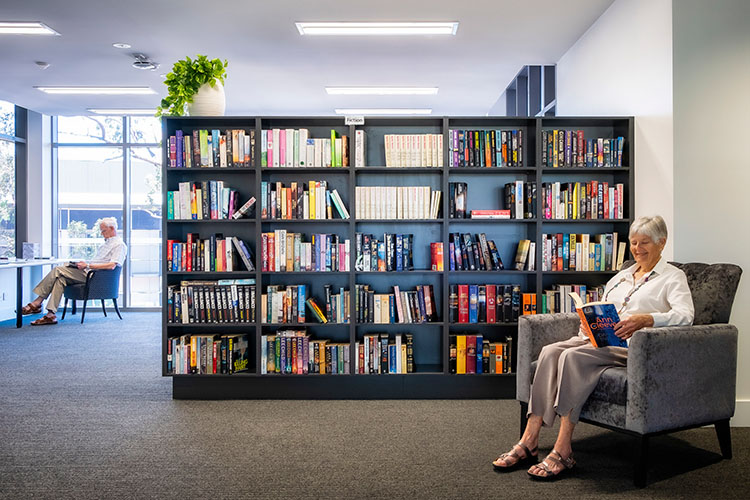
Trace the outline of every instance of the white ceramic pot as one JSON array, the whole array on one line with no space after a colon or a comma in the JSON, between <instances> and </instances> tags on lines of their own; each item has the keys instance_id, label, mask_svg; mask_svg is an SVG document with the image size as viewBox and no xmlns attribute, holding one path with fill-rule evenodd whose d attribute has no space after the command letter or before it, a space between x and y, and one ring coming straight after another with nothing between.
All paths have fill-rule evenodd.
<instances>
[{"instance_id":1,"label":"white ceramic pot","mask_svg":"<svg viewBox=\"0 0 750 500\"><path fill-rule=\"evenodd\" d=\"M224 88L222 84L217 80L213 88L208 84L203 84L198 91L193 97L193 102L188 104L188 114L191 116L223 116L225 113L226 102Z\"/></svg>"}]
</instances>

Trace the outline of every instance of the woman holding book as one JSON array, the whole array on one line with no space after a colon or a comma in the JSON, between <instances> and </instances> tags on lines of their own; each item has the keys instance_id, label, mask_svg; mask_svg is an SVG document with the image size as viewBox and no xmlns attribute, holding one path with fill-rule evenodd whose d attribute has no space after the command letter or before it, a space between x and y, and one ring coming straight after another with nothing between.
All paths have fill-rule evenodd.
<instances>
[{"instance_id":1,"label":"woman holding book","mask_svg":"<svg viewBox=\"0 0 750 500\"><path fill-rule=\"evenodd\" d=\"M497 470L510 470L524 464L532 464L527 473L534 479L550 480L575 466L571 445L572 435L583 405L596 386L602 373L610 367L625 367L627 360L627 348L611 346L595 347L581 328L578 334L570 339L545 346L541 351L530 394L527 425L520 441L508 452L501 455L493 464ZM631 225L629 233L630 249L636 263L614 276L605 286L603 300L614 304L621 320L615 325L615 335L626 342L638 330L649 327L692 325L694 312L692 299L685 274L662 257L667 238L667 227L661 216L639 218ZM541 463L537 463L537 448L540 430L544 426L552 426L556 416L560 416L561 422L557 439L551 452Z\"/></svg>"}]
</instances>

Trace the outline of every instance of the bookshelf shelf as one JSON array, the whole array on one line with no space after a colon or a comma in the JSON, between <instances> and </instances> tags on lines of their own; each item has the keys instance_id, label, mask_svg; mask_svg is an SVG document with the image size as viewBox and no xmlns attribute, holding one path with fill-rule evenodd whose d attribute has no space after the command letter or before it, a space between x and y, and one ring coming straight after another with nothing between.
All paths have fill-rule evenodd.
<instances>
[{"instance_id":1,"label":"bookshelf shelf","mask_svg":"<svg viewBox=\"0 0 750 500\"><path fill-rule=\"evenodd\" d=\"M442 398L514 398L515 373L451 375L449 360L450 335L481 334L493 343L510 336L516 344L518 322L478 323L451 323L444 320L450 317L449 287L460 284L521 285L521 292L534 294L538 305L550 286L581 284L591 287L605 283L615 271L541 271L543 234L555 232L585 233L618 232L618 241L626 241L628 226L635 211L634 173L634 121L633 117L366 117L364 125L347 126L342 117L165 117L162 122L165 145L178 129L186 134L201 130L242 130L256 137L249 167L169 168L170 148L164 148L162 179L164 199L182 183L219 180L238 192L241 204L252 196L258 200L254 212L242 219L185 220L161 220L164 238L185 243L190 233L206 240L213 235L236 236L248 245L254 255L255 271L211 272L180 272L167 270L167 245L163 245L162 262L163 288L162 375L172 376L173 398L225 399L230 398L313 399ZM426 284L434 286L438 323L262 323L167 323L167 290L187 280L206 281L254 279L256 320L261 318L262 297L268 285L306 285L309 296L321 300L326 285L349 291L351 317L355 320L356 285L367 284L378 293L386 293L396 283L404 292ZM472 209L505 209L504 185L513 182L536 183L539 192L544 182L587 182L591 180L624 184L623 219L543 219L540 195L532 219L450 219L448 205L449 182L468 183L467 216ZM262 336L287 329L306 329L313 339L349 345L350 372L346 374L260 374ZM306 240L314 233L330 233L352 243L348 272L287 271L275 272L262 271L260 245L263 233L283 229L304 234ZM367 135L363 167L262 167L260 132L271 129L308 129L310 139L330 138L332 130L348 137L348 158L355 163L358 130ZM248 371L229 375L173 375L167 371L168 341L182 336L248 334ZM352 217L348 219L261 219L261 182L291 182L325 180L330 190L337 190ZM587 137L625 137L621 168L545 168L542 154L543 132L556 129L583 130ZM437 219L366 219L357 217L356 186L427 186L442 193ZM523 167L453 167L450 139L454 130L523 130ZM415 373L404 374L355 374L355 343L377 333L413 335ZM379 235L386 233L412 233L415 270L398 272L356 271L356 233ZM498 271L449 271L448 245L451 233L484 233L497 244L498 253L509 269ZM442 134L442 167L386 167L384 137L389 134ZM517 243L521 238L536 242L535 254L536 270L514 270L513 266ZM443 242L443 271L430 270L430 242ZM510 366L515 367L514 348ZM241 259L234 264L244 270Z\"/></svg>"}]
</instances>

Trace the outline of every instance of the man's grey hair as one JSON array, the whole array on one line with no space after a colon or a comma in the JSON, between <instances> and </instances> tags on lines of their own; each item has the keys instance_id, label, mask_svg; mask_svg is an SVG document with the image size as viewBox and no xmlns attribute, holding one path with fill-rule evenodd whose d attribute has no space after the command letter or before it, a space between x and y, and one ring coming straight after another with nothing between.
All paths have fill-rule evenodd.
<instances>
[{"instance_id":1,"label":"man's grey hair","mask_svg":"<svg viewBox=\"0 0 750 500\"><path fill-rule=\"evenodd\" d=\"M667 240L668 233L666 224L664 220L661 216L655 215L657 216L643 216L638 218L631 224L629 232L629 238L632 238L634 235L639 234L648 236L652 241L656 243Z\"/></svg>"},{"instance_id":2,"label":"man's grey hair","mask_svg":"<svg viewBox=\"0 0 750 500\"><path fill-rule=\"evenodd\" d=\"M114 217L108 217L101 219L100 224L104 224L109 227L113 228L115 230L119 229L118 228L118 223L116 218Z\"/></svg>"}]
</instances>

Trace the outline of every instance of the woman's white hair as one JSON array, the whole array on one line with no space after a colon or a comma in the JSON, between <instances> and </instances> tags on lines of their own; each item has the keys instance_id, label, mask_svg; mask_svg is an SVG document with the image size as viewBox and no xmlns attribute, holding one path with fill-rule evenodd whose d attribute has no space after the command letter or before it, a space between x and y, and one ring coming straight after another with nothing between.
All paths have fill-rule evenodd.
<instances>
[{"instance_id":1,"label":"woman's white hair","mask_svg":"<svg viewBox=\"0 0 750 500\"><path fill-rule=\"evenodd\" d=\"M102 219L101 218L100 224L104 224L109 227L113 228L115 230L119 229L118 228L117 218L113 217L106 217Z\"/></svg>"},{"instance_id":2,"label":"woman's white hair","mask_svg":"<svg viewBox=\"0 0 750 500\"><path fill-rule=\"evenodd\" d=\"M668 234L666 223L661 216L655 215L657 216L643 216L638 218L631 224L629 232L629 238L632 238L634 235L639 234L648 236L653 242L657 243L663 240L666 242Z\"/></svg>"}]
</instances>

